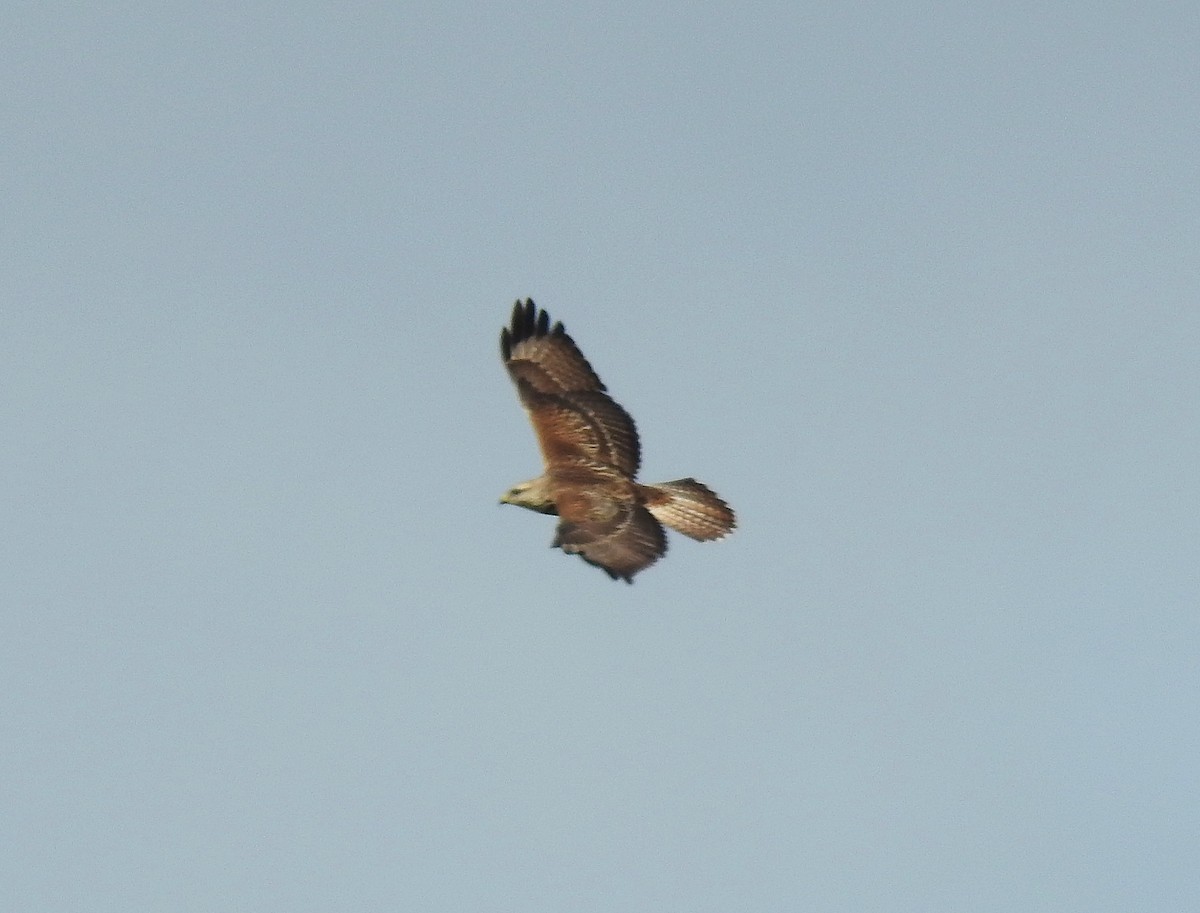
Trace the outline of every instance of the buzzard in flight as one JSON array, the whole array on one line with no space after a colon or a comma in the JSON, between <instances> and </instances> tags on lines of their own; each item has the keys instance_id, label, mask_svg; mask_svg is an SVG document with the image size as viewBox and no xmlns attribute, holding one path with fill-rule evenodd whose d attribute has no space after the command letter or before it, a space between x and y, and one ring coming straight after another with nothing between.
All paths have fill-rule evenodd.
<instances>
[{"instance_id":1,"label":"buzzard in flight","mask_svg":"<svg viewBox=\"0 0 1200 913\"><path fill-rule=\"evenodd\" d=\"M735 529L735 515L728 505L703 484L691 478L651 485L636 482L640 459L639 441L633 420L607 393L604 385L560 322L551 326L547 312L528 300L515 303L510 327L501 330L501 355L536 433L543 457L544 474L507 490L501 502L560 517L552 545L604 570L610 577L631 583L634 575L661 558L667 547L663 524L699 541L719 539Z\"/></svg>"}]
</instances>

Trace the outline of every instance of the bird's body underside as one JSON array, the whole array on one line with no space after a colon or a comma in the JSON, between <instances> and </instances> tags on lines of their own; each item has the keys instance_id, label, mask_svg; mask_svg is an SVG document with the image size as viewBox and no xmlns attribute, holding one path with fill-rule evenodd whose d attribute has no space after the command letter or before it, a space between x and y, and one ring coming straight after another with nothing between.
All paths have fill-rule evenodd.
<instances>
[{"instance_id":1,"label":"bird's body underside","mask_svg":"<svg viewBox=\"0 0 1200 913\"><path fill-rule=\"evenodd\" d=\"M553 544L627 582L665 553L667 546L663 524L701 542L721 538L736 527L734 512L715 493L691 478L651 485L636 482L641 452L635 425L623 408L609 397L604 386L560 322L551 327L548 314L529 300L515 303L511 324L501 334L501 354L537 435L546 469L541 476L513 487L500 500L560 518Z\"/></svg>"}]
</instances>

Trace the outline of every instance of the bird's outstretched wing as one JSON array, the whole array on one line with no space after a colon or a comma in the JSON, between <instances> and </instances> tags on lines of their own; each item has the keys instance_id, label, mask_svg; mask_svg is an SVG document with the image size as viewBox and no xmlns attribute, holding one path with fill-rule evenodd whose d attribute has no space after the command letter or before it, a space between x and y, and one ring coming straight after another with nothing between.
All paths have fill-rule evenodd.
<instances>
[{"instance_id":1,"label":"bird's outstretched wing","mask_svg":"<svg viewBox=\"0 0 1200 913\"><path fill-rule=\"evenodd\" d=\"M618 512L608 520L576 522L560 520L553 545L562 548L564 552L578 554L588 563L601 568L612 578L632 582L633 575L657 561L667 550L665 534L661 525L642 507L628 501L621 503Z\"/></svg>"},{"instance_id":2,"label":"bird's outstretched wing","mask_svg":"<svg viewBox=\"0 0 1200 913\"><path fill-rule=\"evenodd\" d=\"M501 331L501 354L535 431L548 473L561 464L581 461L612 466L631 479L636 475L641 457L638 436L631 416L607 394L604 385L560 322L552 324L546 311L538 309L532 300L515 303L510 326Z\"/></svg>"}]
</instances>

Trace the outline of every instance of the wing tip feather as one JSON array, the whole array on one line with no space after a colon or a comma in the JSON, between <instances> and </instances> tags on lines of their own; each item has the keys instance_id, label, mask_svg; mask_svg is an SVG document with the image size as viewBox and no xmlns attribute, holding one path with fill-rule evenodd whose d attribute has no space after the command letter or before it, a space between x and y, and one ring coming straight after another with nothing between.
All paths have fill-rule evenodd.
<instances>
[{"instance_id":1,"label":"wing tip feather","mask_svg":"<svg viewBox=\"0 0 1200 913\"><path fill-rule=\"evenodd\" d=\"M551 328L549 313L544 309L538 308L532 298L515 300L510 325L501 332L508 335L508 347L505 354L510 354L512 348L525 340L539 338L548 335L561 335L563 331L560 321Z\"/></svg>"}]
</instances>

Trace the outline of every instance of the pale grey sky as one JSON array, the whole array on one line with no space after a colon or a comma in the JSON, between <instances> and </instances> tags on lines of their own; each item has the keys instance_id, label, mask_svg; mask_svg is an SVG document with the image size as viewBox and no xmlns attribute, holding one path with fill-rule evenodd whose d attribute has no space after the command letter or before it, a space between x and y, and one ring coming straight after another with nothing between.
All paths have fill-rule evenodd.
<instances>
[{"instance_id":1,"label":"pale grey sky","mask_svg":"<svg viewBox=\"0 0 1200 913\"><path fill-rule=\"evenodd\" d=\"M0 544L8 557L0 588L0 908L35 911L945 911L1180 911L1199 905L1200 605L1200 13L1185 3L901 4L8 4L0 14L0 250ZM738 508L741 530L717 545L673 539L668 557L628 587L550 548L553 520L496 504L505 487L538 471L534 440L498 359L497 336L515 298L530 295L563 322L643 431L646 478L701 477Z\"/></svg>"}]
</instances>

